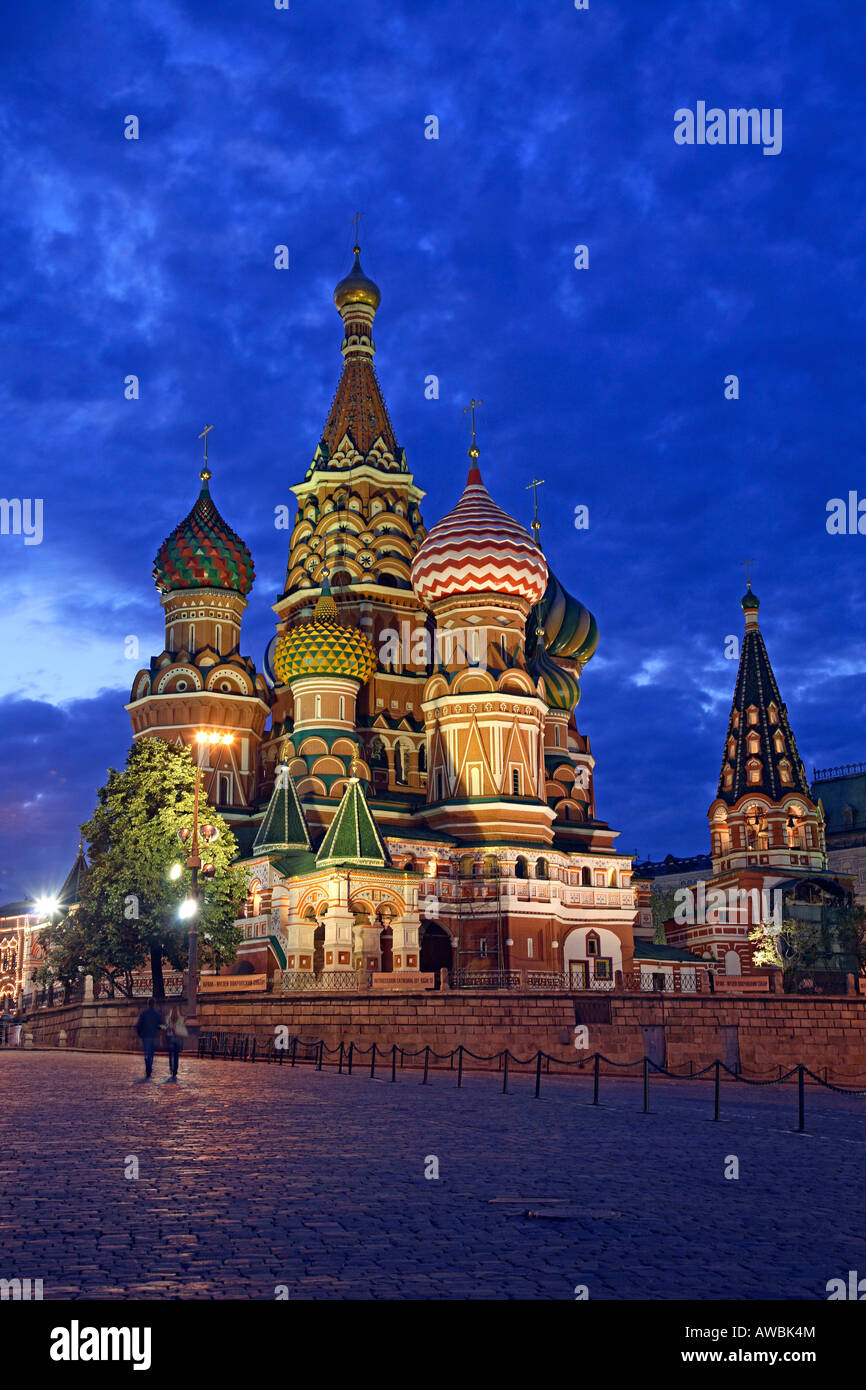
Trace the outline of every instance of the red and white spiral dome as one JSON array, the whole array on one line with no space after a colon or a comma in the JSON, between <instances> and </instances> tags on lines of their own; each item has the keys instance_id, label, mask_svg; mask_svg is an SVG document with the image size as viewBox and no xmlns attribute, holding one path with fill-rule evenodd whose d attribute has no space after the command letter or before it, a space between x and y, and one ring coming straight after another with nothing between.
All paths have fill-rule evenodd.
<instances>
[{"instance_id":1,"label":"red and white spiral dome","mask_svg":"<svg viewBox=\"0 0 866 1390\"><path fill-rule=\"evenodd\" d=\"M473 464L463 493L455 508L431 529L415 556L411 573L413 587L420 601L427 606L451 597L491 592L521 598L531 606L539 602L547 587L548 569L545 559L529 533L495 503L483 483L479 469Z\"/></svg>"}]
</instances>

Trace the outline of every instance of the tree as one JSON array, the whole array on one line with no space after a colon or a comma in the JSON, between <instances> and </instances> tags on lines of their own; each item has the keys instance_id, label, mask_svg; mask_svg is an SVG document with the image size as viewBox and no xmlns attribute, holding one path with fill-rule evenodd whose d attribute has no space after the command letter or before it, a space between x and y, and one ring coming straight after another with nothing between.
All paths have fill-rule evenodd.
<instances>
[{"instance_id":1,"label":"tree","mask_svg":"<svg viewBox=\"0 0 866 1390\"><path fill-rule=\"evenodd\" d=\"M189 749L176 747L150 736L132 744L124 770L109 769L107 782L99 791L95 815L81 827L87 841L90 864L77 910L49 934L49 965L68 974L74 965L128 994L132 989L131 973L149 962L155 997L164 996L162 968L163 957L177 970L186 967L188 924L177 915L182 901L188 896L191 876L185 862L189 851L177 836L180 829L192 830L196 772ZM210 952L223 961L232 959L242 933L233 924L246 893L245 877L230 867L238 848L229 826L201 797L199 821L217 826L220 838L207 846L199 839L202 862L215 866L212 879L199 878L201 905L198 927L211 941ZM169 872L175 864L183 865L180 877L172 879Z\"/></svg>"},{"instance_id":2,"label":"tree","mask_svg":"<svg viewBox=\"0 0 866 1390\"><path fill-rule=\"evenodd\" d=\"M754 963L761 966L774 966L782 971L786 989L793 989L800 970L843 970L854 969L861 973L866 959L866 912L858 905L846 902L826 905L819 919L784 918L780 928L770 923L762 923L751 930L749 935L754 947Z\"/></svg>"},{"instance_id":3,"label":"tree","mask_svg":"<svg viewBox=\"0 0 866 1390\"><path fill-rule=\"evenodd\" d=\"M665 923L673 919L677 905L676 891L672 888L653 887L651 901L654 930L654 944L667 945Z\"/></svg>"}]
</instances>

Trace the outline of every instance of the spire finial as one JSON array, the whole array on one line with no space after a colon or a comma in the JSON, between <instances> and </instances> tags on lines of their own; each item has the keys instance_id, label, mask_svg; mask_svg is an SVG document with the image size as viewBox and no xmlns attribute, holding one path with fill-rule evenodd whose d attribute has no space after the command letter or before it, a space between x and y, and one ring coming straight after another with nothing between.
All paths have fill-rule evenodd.
<instances>
[{"instance_id":1,"label":"spire finial","mask_svg":"<svg viewBox=\"0 0 866 1390\"><path fill-rule=\"evenodd\" d=\"M476 430L475 411L484 402L472 398L468 406L464 408L463 413L470 413L471 417L471 443L468 453L470 457L473 461L478 459L480 451L478 449L476 441Z\"/></svg>"},{"instance_id":2,"label":"spire finial","mask_svg":"<svg viewBox=\"0 0 866 1390\"><path fill-rule=\"evenodd\" d=\"M204 440L204 445L203 468L200 473L201 480L205 483L211 478L211 472L208 467L208 440L207 435L215 427L211 424L205 426L204 430L199 434L198 438Z\"/></svg>"},{"instance_id":3,"label":"spire finial","mask_svg":"<svg viewBox=\"0 0 866 1390\"><path fill-rule=\"evenodd\" d=\"M539 545L540 533L540 522L538 512L538 499L537 488L545 482L534 477L532 482L526 486L526 490L532 489L534 494L533 501L534 511L534 515L531 527L536 544Z\"/></svg>"},{"instance_id":4,"label":"spire finial","mask_svg":"<svg viewBox=\"0 0 866 1390\"><path fill-rule=\"evenodd\" d=\"M741 567L746 567L747 581L747 588L751 590L750 566L755 563L754 558L748 558L741 562L740 561Z\"/></svg>"},{"instance_id":5,"label":"spire finial","mask_svg":"<svg viewBox=\"0 0 866 1390\"><path fill-rule=\"evenodd\" d=\"M364 214L358 211L353 217L354 231L354 241L353 252L357 257L360 253L359 236L359 224Z\"/></svg>"}]
</instances>

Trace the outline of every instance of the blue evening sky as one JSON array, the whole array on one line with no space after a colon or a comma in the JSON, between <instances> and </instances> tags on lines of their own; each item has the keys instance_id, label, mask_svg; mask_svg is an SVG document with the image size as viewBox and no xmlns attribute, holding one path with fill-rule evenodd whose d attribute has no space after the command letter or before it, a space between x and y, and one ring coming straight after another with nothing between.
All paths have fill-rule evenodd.
<instances>
[{"instance_id":1,"label":"blue evening sky","mask_svg":"<svg viewBox=\"0 0 866 1390\"><path fill-rule=\"evenodd\" d=\"M827 535L827 500L865 489L862 285L866 7L851 0L594 0L582 11L570 0L293 0L287 11L266 0L141 0L14 7L6 0L0 66L2 495L44 501L43 543L1 535L0 902L59 886L108 765L122 764L131 736L123 707L134 671L162 647L161 611L150 575L156 548L197 495L200 428L212 421L213 497L257 563L243 647L260 664L286 568L287 536L272 519L310 463L339 376L341 327L330 293L350 265L351 215L362 209L363 266L381 285L376 362L398 438L422 489L428 528L454 504L466 479L466 400L480 396L481 469L495 500L528 524L529 480L542 476L542 544L559 578L597 614L601 646L585 672L578 724L593 742L599 815L621 831L618 848L654 857L704 851L736 667L723 656L726 636L742 632L743 558L752 556L763 630L807 769L865 758L866 535ZM783 149L674 143L674 112L697 106L782 108ZM124 400L124 378L140 377L140 400ZM274 269L276 245L290 247L290 270ZM576 505L589 506L589 530L573 528ZM123 139L128 114L140 119L140 140ZM440 376L440 399L424 399L428 374ZM574 269L576 245L589 246L589 269ZM739 400L724 399L727 375L739 376ZM427 116L438 116L439 140L424 139ZM140 639L140 661L125 657L127 636Z\"/></svg>"}]
</instances>

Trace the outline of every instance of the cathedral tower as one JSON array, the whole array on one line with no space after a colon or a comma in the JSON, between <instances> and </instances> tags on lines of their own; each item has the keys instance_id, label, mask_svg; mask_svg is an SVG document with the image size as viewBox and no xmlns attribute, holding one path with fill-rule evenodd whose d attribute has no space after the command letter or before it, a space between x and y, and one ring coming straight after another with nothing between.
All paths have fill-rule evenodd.
<instances>
[{"instance_id":1,"label":"cathedral tower","mask_svg":"<svg viewBox=\"0 0 866 1390\"><path fill-rule=\"evenodd\" d=\"M154 578L165 614L165 647L134 679L128 710L134 737L157 736L174 743L194 745L197 730L215 728L233 734L233 742L205 750L203 786L210 802L229 815L253 813L257 807L257 762L269 708L268 687L250 659L240 655L241 622L255 574L249 549L224 521L209 494L210 473L205 454L200 493L191 511L162 543L154 563Z\"/></svg>"},{"instance_id":2,"label":"cathedral tower","mask_svg":"<svg viewBox=\"0 0 866 1390\"><path fill-rule=\"evenodd\" d=\"M471 838L501 838L509 833L523 840L551 843L554 814L545 800L544 727L547 706L525 658L525 625L531 609L544 595L548 574L545 559L529 534L494 502L482 481L473 431L470 469L465 489L454 510L433 528L415 557L411 575L417 596L435 617L434 671L425 686L423 699L429 758L426 822L434 829L447 825L451 834Z\"/></svg>"},{"instance_id":3,"label":"cathedral tower","mask_svg":"<svg viewBox=\"0 0 866 1390\"><path fill-rule=\"evenodd\" d=\"M291 537L284 593L274 605L279 627L266 663L275 683L272 740L266 751L265 768L273 768L282 736L306 733L305 691L276 667L273 655L283 636L311 618L328 574L340 621L364 634L375 654L374 668L358 694L355 721L360 754L368 770L372 797L383 825L409 823L413 808L423 799L426 777L423 718L419 702L429 667L419 636L428 621L410 585L411 564L425 534L419 506L424 493L416 486L394 432L374 368L373 322L381 299L379 288L363 271L357 244L352 269L337 286L333 298L343 324L342 373L323 433L303 482L293 487L298 509ZM343 779L324 785L295 769L299 793L324 822L335 813L342 791ZM318 735L328 746L319 750L333 755L337 731ZM304 757L304 737L295 737L296 755ZM351 755L339 752L344 776Z\"/></svg>"},{"instance_id":4,"label":"cathedral tower","mask_svg":"<svg viewBox=\"0 0 866 1390\"><path fill-rule=\"evenodd\" d=\"M742 602L745 628L717 795L709 810L714 873L769 865L785 871L826 870L823 818L810 793L810 789L759 626L759 601L749 586Z\"/></svg>"}]
</instances>

